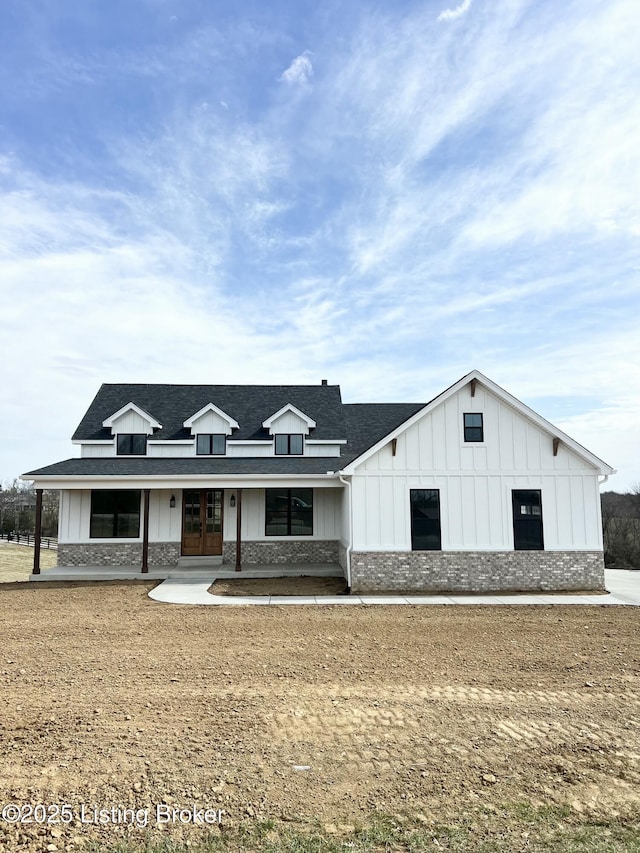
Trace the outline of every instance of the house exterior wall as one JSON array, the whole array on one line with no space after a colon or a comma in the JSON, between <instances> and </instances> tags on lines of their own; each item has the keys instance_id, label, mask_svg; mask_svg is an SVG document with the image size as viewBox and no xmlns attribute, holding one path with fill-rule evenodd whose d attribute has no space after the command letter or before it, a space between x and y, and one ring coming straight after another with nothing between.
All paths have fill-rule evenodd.
<instances>
[{"instance_id":1,"label":"house exterior wall","mask_svg":"<svg viewBox=\"0 0 640 853\"><path fill-rule=\"evenodd\" d=\"M147 456L168 458L191 457L196 456L195 436L193 441L185 442L161 443L149 441L147 445ZM275 454L273 441L265 441L258 444L240 444L228 439L226 447L226 456L234 458L261 457L273 457ZM81 448L81 456L85 458L90 457L114 457L116 453L115 440L106 444L100 444L82 443ZM340 457L340 445L314 445L305 443L304 456L323 457ZM201 432L214 432L214 430L206 430L202 429Z\"/></svg>"},{"instance_id":2,"label":"house exterior wall","mask_svg":"<svg viewBox=\"0 0 640 853\"><path fill-rule=\"evenodd\" d=\"M371 552L355 551L351 557L351 587L353 592L485 593L604 590L604 564L602 551L455 551Z\"/></svg>"},{"instance_id":3,"label":"house exterior wall","mask_svg":"<svg viewBox=\"0 0 640 853\"><path fill-rule=\"evenodd\" d=\"M469 385L465 387L398 436L395 457L390 443L357 468L353 478L354 524L354 551L411 551L410 490L416 488L435 488L440 490L442 549L461 551L513 551L511 489L541 489L545 550L556 551L571 550L602 551L602 535L597 472L562 443L554 457L552 437L484 388L477 385L475 397L471 397ZM464 412L483 412L485 441L481 443L464 443L463 416Z\"/></svg>"},{"instance_id":4,"label":"house exterior wall","mask_svg":"<svg viewBox=\"0 0 640 853\"><path fill-rule=\"evenodd\" d=\"M272 546L276 543L284 544L291 543L329 542L334 543L342 537L341 514L342 488L315 488L314 493L314 531L312 536L293 537L265 536L265 489L244 489L242 497L242 543L268 543ZM105 554L142 542L142 536L132 539L95 539L90 537L91 490L62 490L59 517L59 545L80 544L90 546L105 545ZM182 490L159 489L150 491L149 518L149 544L175 543L180 547L182 530ZM236 489L224 489L223 540L235 544L237 508L230 507L231 494L238 494ZM176 507L170 507L170 499L173 494L176 500ZM330 551L335 555L335 548L332 544ZM310 562L322 562L326 560L315 559ZM141 494L141 519L143 497Z\"/></svg>"}]
</instances>

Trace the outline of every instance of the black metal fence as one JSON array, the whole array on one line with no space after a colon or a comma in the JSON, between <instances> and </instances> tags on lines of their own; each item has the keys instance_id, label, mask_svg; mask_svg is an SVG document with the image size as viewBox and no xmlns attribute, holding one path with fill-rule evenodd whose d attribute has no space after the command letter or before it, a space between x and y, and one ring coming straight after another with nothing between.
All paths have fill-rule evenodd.
<instances>
[{"instance_id":1,"label":"black metal fence","mask_svg":"<svg viewBox=\"0 0 640 853\"><path fill-rule=\"evenodd\" d=\"M16 544L34 547L35 541L35 536L31 533L22 533L16 532L4 533L0 532L0 539ZM41 537L41 548L53 549L57 549L58 545L58 541L56 537Z\"/></svg>"}]
</instances>

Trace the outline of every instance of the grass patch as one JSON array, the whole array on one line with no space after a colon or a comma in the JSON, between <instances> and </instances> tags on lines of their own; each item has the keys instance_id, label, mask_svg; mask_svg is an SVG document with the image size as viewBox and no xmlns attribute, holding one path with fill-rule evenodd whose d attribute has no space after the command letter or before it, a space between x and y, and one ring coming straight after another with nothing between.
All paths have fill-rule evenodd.
<instances>
[{"instance_id":1,"label":"grass patch","mask_svg":"<svg viewBox=\"0 0 640 853\"><path fill-rule=\"evenodd\" d=\"M95 843L88 846L90 853L215 853L382 853L421 853L425 851L453 851L457 853L515 853L519 851L534 853L640 853L640 823L613 818L586 818L562 807L534 807L527 803L514 803L492 811L477 809L447 823L425 823L409 817L376 814L365 824L354 827L333 827L327 832L327 825L301 828L272 821L258 821L191 840L190 844L168 840L157 842L121 842L111 846Z\"/></svg>"},{"instance_id":2,"label":"grass patch","mask_svg":"<svg viewBox=\"0 0 640 853\"><path fill-rule=\"evenodd\" d=\"M33 566L33 547L19 545L7 542L0 542L0 582L27 581ZM57 551L43 548L41 552L40 565L43 570L57 566Z\"/></svg>"}]
</instances>

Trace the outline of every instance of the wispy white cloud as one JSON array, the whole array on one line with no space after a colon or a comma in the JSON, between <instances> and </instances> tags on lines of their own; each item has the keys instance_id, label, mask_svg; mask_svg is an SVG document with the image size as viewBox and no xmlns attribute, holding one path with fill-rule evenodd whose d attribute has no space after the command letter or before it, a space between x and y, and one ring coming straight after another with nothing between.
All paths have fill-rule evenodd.
<instances>
[{"instance_id":1,"label":"wispy white cloud","mask_svg":"<svg viewBox=\"0 0 640 853\"><path fill-rule=\"evenodd\" d=\"M304 53L296 57L282 74L279 79L281 81L291 85L304 85L308 83L314 72L312 63L310 58L312 53L305 51Z\"/></svg>"},{"instance_id":2,"label":"wispy white cloud","mask_svg":"<svg viewBox=\"0 0 640 853\"><path fill-rule=\"evenodd\" d=\"M440 21L447 21L456 19L468 12L472 4L472 0L463 0L463 2L458 6L452 9L446 9L439 14L437 20Z\"/></svg>"}]
</instances>

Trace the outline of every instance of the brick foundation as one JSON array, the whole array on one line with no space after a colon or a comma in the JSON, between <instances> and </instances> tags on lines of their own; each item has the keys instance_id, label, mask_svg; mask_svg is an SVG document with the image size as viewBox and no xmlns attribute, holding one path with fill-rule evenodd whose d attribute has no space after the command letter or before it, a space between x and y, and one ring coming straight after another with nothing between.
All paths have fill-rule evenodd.
<instances>
[{"instance_id":1,"label":"brick foundation","mask_svg":"<svg viewBox=\"0 0 640 853\"><path fill-rule=\"evenodd\" d=\"M241 547L241 555L242 565L261 564L267 565L272 564L297 563L307 564L312 563L338 563L338 541L309 540L305 541L243 541ZM235 564L236 550L235 542L223 542L223 563Z\"/></svg>"},{"instance_id":2,"label":"brick foundation","mask_svg":"<svg viewBox=\"0 0 640 853\"><path fill-rule=\"evenodd\" d=\"M139 566L142 561L142 544L138 542L129 542L119 541L111 543L91 543L73 544L67 543L58 545L58 566L93 566L100 567ZM150 566L175 566L180 555L180 543L174 542L150 542L149 546L148 561Z\"/></svg>"},{"instance_id":3,"label":"brick foundation","mask_svg":"<svg viewBox=\"0 0 640 853\"><path fill-rule=\"evenodd\" d=\"M604 590L604 566L603 553L599 551L546 551L462 552L416 551L412 552L353 552L351 556L352 591L356 593L385 591L438 593L453 592L525 592L587 590Z\"/></svg>"}]
</instances>

